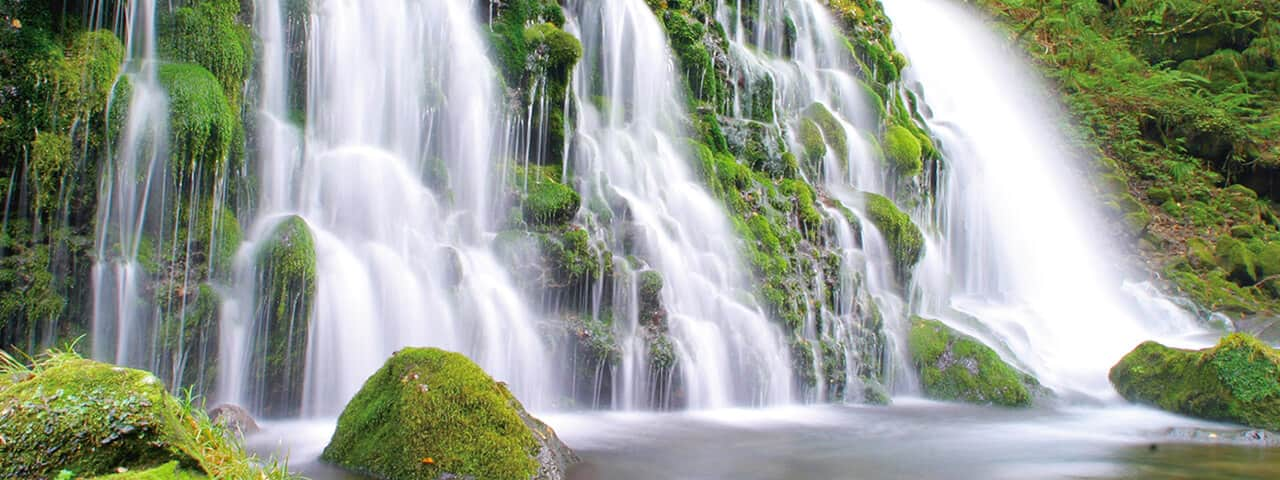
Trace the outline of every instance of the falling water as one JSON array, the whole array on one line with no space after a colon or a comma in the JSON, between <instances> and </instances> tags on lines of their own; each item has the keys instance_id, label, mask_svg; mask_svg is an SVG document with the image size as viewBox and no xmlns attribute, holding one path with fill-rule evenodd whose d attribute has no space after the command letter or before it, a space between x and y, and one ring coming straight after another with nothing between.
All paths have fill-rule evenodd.
<instances>
[{"instance_id":1,"label":"falling water","mask_svg":"<svg viewBox=\"0 0 1280 480\"><path fill-rule=\"evenodd\" d=\"M245 249L252 249L283 216L300 215L315 237L317 289L308 348L304 408L310 414L335 415L363 382L393 351L405 346L436 346L465 353L532 407L549 404L553 372L536 328L537 320L491 251L493 221L501 210L499 162L506 143L492 135L502 123L503 108L493 67L487 61L485 40L474 17L474 2L391 1L372 8L357 0L320 0L313 3L310 20L306 104L306 128L301 158L290 138L294 127L266 122L260 164L263 174L262 208ZM280 2L268 0L258 28L268 43L262 84L264 116L277 122L286 121L284 61L269 43L280 40ZM250 313L242 298L238 318L223 322L239 338L223 352L226 366L243 362ZM447 190L428 187L432 163L443 161L448 172ZM248 379L233 377L230 384L243 385ZM241 262L241 270L254 268L250 262Z\"/></svg>"},{"instance_id":2,"label":"falling water","mask_svg":"<svg viewBox=\"0 0 1280 480\"><path fill-rule=\"evenodd\" d=\"M1075 391L1098 397L1113 396L1105 374L1113 363L1140 342L1198 330L1188 315L1143 316L1133 297L1126 294L1119 273L1106 261L1110 249L1091 203L1076 169L1080 161L1063 139L1054 120L1062 117L1045 97L1035 79L1004 39L996 37L978 16L956 2L937 0L885 0L886 13L893 19L899 47L912 62L906 76L924 94L930 128L940 139L948 164L938 195L939 231L917 273L925 313L945 319L958 328L982 336L1034 372L1044 384L1061 391Z\"/></svg>"},{"instance_id":3,"label":"falling water","mask_svg":"<svg viewBox=\"0 0 1280 480\"><path fill-rule=\"evenodd\" d=\"M612 211L604 232L620 245L624 236L635 236L640 258L663 275L662 302L666 312L665 324L677 358L676 364L688 407L699 408L785 403L791 399L791 365L783 335L748 295L737 242L725 212L693 175L689 152L680 137L683 100L665 34L649 7L641 0L571 1L586 54L573 79L573 93L582 109L577 124L575 169L583 179L583 203L602 202ZM644 334L646 328L664 328L644 324L633 309L619 325L623 352L619 387L622 408L654 407L649 401L655 373L649 369L651 339ZM609 108L590 101L599 95L608 100Z\"/></svg>"},{"instance_id":4,"label":"falling water","mask_svg":"<svg viewBox=\"0 0 1280 480\"><path fill-rule=\"evenodd\" d=\"M157 221L151 217L163 204L160 198L167 164L168 99L158 79L155 30L157 13L155 1L130 2L127 26L125 76L131 87L129 108L114 161L108 162L100 187L98 228L93 271L93 357L132 365L151 365L143 343L137 340L152 334L146 327L150 316L140 304L140 283L145 274L138 260L144 230Z\"/></svg>"},{"instance_id":5,"label":"falling water","mask_svg":"<svg viewBox=\"0 0 1280 480\"><path fill-rule=\"evenodd\" d=\"M742 0L721 0L717 12L719 21L726 27L736 70L734 115L756 117L764 102L772 102L770 110L778 113L772 118L758 118L788 132L788 143L794 152L805 151L797 133L800 123L813 116L814 110L826 110L837 121L839 132L825 132L827 143L847 145L845 149L830 148L814 168L801 169L814 185L822 185L829 200L851 210L861 228L856 228L838 207L825 209L833 232L828 239L842 256L843 276L837 283L842 304L833 309L820 311L805 333L814 349L815 370L821 373L823 357L817 350L824 340L840 346L847 376L865 364L879 365L879 358L866 358L868 352L860 352L858 346L874 333L858 326L878 315L886 322L899 365L906 356L904 328L908 308L893 273L887 244L864 214L862 192L891 194L895 184L879 158L871 154L866 139L875 136L879 127L858 75L869 75L852 62L844 37L825 6L813 0L765 0L752 5ZM908 368L889 368L886 382L902 391L910 391L915 385ZM825 398L821 390L816 398L835 400L839 398Z\"/></svg>"}]
</instances>

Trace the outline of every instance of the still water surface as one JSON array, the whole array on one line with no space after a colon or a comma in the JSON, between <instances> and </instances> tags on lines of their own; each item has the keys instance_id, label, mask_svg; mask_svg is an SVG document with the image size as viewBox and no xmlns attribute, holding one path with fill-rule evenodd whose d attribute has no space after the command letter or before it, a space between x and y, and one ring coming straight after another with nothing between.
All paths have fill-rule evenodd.
<instances>
[{"instance_id":1,"label":"still water surface","mask_svg":"<svg viewBox=\"0 0 1280 480\"><path fill-rule=\"evenodd\" d=\"M844 406L817 406L751 410L721 410L686 413L616 413L550 414L542 416L585 461L573 474L573 480L728 479L740 480L905 479L1280 479L1280 437L1229 426L1193 420L1139 407L1082 407L1011 410L898 399L892 407ZM248 439L252 449L261 454L289 454L291 468L317 480L362 479L317 461L334 428L331 421L267 423L263 432Z\"/></svg>"}]
</instances>

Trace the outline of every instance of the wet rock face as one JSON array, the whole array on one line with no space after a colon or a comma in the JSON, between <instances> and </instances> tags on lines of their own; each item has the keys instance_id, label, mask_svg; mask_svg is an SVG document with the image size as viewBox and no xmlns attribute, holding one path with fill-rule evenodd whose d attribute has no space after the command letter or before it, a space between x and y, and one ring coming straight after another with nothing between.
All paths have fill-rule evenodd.
<instances>
[{"instance_id":1,"label":"wet rock face","mask_svg":"<svg viewBox=\"0 0 1280 480\"><path fill-rule=\"evenodd\" d=\"M554 431L528 413L503 384L494 381L481 369L463 355L430 348L412 348L399 351L368 380L342 413L333 438L321 458L354 471L388 479L513 479L557 480L565 478L568 466L579 460L557 437Z\"/></svg>"},{"instance_id":2,"label":"wet rock face","mask_svg":"<svg viewBox=\"0 0 1280 480\"><path fill-rule=\"evenodd\" d=\"M1152 405L1171 412L1213 420L1226 421L1272 430L1280 430L1280 355L1275 349L1248 335L1237 333L1223 338L1215 347L1199 351L1170 348L1155 342L1144 342L1127 355L1110 371L1110 380L1120 395L1130 401Z\"/></svg>"}]
</instances>

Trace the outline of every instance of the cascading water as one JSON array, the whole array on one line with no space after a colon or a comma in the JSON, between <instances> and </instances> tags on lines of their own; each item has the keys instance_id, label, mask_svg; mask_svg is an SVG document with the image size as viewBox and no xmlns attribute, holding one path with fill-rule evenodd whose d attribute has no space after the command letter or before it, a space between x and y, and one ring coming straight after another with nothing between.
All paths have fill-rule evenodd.
<instances>
[{"instance_id":1,"label":"cascading water","mask_svg":"<svg viewBox=\"0 0 1280 480\"><path fill-rule=\"evenodd\" d=\"M155 305L155 311L149 311L142 299L146 292L142 287L148 274L139 260L143 250L161 248L153 245L144 245L144 239L183 233L177 218L165 218L165 207L179 200L186 192L174 189L174 181L169 170L169 99L159 79L156 38L157 9L154 0L130 3L123 81L130 85L128 111L113 162L107 164L100 188L96 257L92 275L94 286L93 357L131 365L144 365L157 370L162 366L154 342L160 338L158 331L165 312L182 309L171 305Z\"/></svg>"},{"instance_id":2,"label":"cascading water","mask_svg":"<svg viewBox=\"0 0 1280 480\"><path fill-rule=\"evenodd\" d=\"M791 365L783 335L749 296L737 241L723 209L697 181L679 131L684 108L665 34L649 7L642 0L576 1L569 8L575 15L586 55L573 78L573 94L580 108L572 159L585 203L604 203L610 214L593 218L602 224L599 234L612 239L617 251L623 251L624 237L637 244L637 254L664 278L660 296L666 319L639 318L636 308L627 309L625 321L616 323L623 351L619 377L615 381L621 408L649 408L677 404L700 408L786 403L791 399ZM651 352L665 328L669 337L684 398L673 400L653 391L665 389ZM603 97L609 101L607 107L591 100ZM634 285L625 295L635 298L638 289Z\"/></svg>"},{"instance_id":3,"label":"cascading water","mask_svg":"<svg viewBox=\"0 0 1280 480\"><path fill-rule=\"evenodd\" d=\"M116 172L103 175L100 203L109 207L100 209L98 223L99 228L94 271L94 357L122 362L134 361L131 339L137 335L136 321L144 313L136 311L137 281L141 269L137 262L140 236L147 211L148 187L157 167L165 164L163 143L166 139L167 101L157 78L155 52L155 3L148 1L131 3L128 23L126 73L134 89L116 162L109 162L107 167ZM140 186L137 178L147 179Z\"/></svg>"},{"instance_id":4,"label":"cascading water","mask_svg":"<svg viewBox=\"0 0 1280 480\"><path fill-rule=\"evenodd\" d=\"M290 140L291 128L265 122L263 159L263 206L250 236L261 241L284 216L299 215L315 237L316 295L307 354L304 411L319 415L335 415L371 372L399 347L429 345L463 352L511 388L527 405L549 405L554 377L544 344L535 329L537 320L490 250L494 220L501 207L497 191L503 171L497 168L507 142L492 135L501 125L502 103L472 2L395 1L374 8L355 0L322 0L313 3L308 36L307 118L300 166ZM288 79L278 51L268 46L262 83L264 116L277 121L287 118L283 92ZM250 299L237 299L241 314L223 324L237 337L224 351L223 362L229 367L245 361L253 312L245 310L259 292L246 292ZM268 41L279 41L281 16L265 15L259 27ZM232 372L231 395L253 395L236 389L250 381ZM443 162L448 178L434 178L436 162ZM280 2L265 1L266 11L280 11ZM252 262L241 258L240 270L253 269Z\"/></svg>"},{"instance_id":5,"label":"cascading water","mask_svg":"<svg viewBox=\"0 0 1280 480\"><path fill-rule=\"evenodd\" d=\"M910 370L900 363L906 358L903 328L908 308L894 277L887 245L865 214L863 192L890 194L895 185L880 159L871 153L866 142L879 128L858 74L860 69L850 61L849 48L826 8L814 0L771 0L752 2L720 0L717 11L718 19L726 28L739 79L735 86L734 114L775 124L789 133L788 142L794 152L806 151L801 132L806 122L821 122L824 141L833 146L815 158L807 153L801 173L824 187L831 201L851 210L860 229L838 208L826 208L826 217L832 231L828 236L843 258L844 271L836 286L841 303L835 308L816 312L817 317L809 319L806 336L814 351L815 373L821 379L823 356L819 350L826 340L840 346L848 384L852 384L859 365L880 365L881 358L871 358L858 347L875 333L859 326L876 315L885 321L898 365L888 367L887 385L909 393L915 386ZM818 391L817 399L839 399L824 392ZM761 111L780 112L767 119L757 114Z\"/></svg>"},{"instance_id":6,"label":"cascading water","mask_svg":"<svg viewBox=\"0 0 1280 480\"><path fill-rule=\"evenodd\" d=\"M922 311L1002 346L1049 387L1065 392L1078 392L1103 399L1114 395L1105 374L1116 360L1140 342L1195 332L1199 329L1187 313L1146 317L1134 297L1126 295L1119 273L1106 260L1109 249L1091 204L1074 167L1078 162L1053 121L1061 117L1037 89L1034 77L1004 41L996 37L977 15L955 2L932 0L886 0L885 11L893 20L899 46L912 62L905 78L917 84L925 101L929 125L941 141L947 160L937 199L938 234L917 272Z\"/></svg>"}]
</instances>

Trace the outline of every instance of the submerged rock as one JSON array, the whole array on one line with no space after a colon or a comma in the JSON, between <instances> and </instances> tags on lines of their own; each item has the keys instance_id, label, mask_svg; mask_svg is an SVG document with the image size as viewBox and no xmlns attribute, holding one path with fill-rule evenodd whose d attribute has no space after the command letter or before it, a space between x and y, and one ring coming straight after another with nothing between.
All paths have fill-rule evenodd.
<instances>
[{"instance_id":1,"label":"submerged rock","mask_svg":"<svg viewBox=\"0 0 1280 480\"><path fill-rule=\"evenodd\" d=\"M915 317L912 321L909 342L913 364L919 373L924 393L927 397L940 400L1018 407L1029 406L1032 402L1032 392L1040 387L1038 382L1032 377L1015 369L1002 360L995 351L974 338L956 331L938 321Z\"/></svg>"},{"instance_id":2,"label":"submerged rock","mask_svg":"<svg viewBox=\"0 0 1280 480\"><path fill-rule=\"evenodd\" d=\"M528 414L502 383L495 382L479 367L461 354L428 348L409 348L398 352L368 380L343 411L333 438L322 454L322 459L356 471L388 479L418 479L467 478L501 480L554 480L564 478L567 467L578 460L549 427Z\"/></svg>"},{"instance_id":3,"label":"submerged rock","mask_svg":"<svg viewBox=\"0 0 1280 480\"><path fill-rule=\"evenodd\" d=\"M1118 392L1127 400L1152 405L1171 412L1213 420L1226 421L1272 430L1280 430L1280 353L1253 337L1245 334L1237 333L1225 337L1213 348L1198 351L1173 348L1149 341L1138 346L1111 369L1109 377Z\"/></svg>"}]
</instances>

